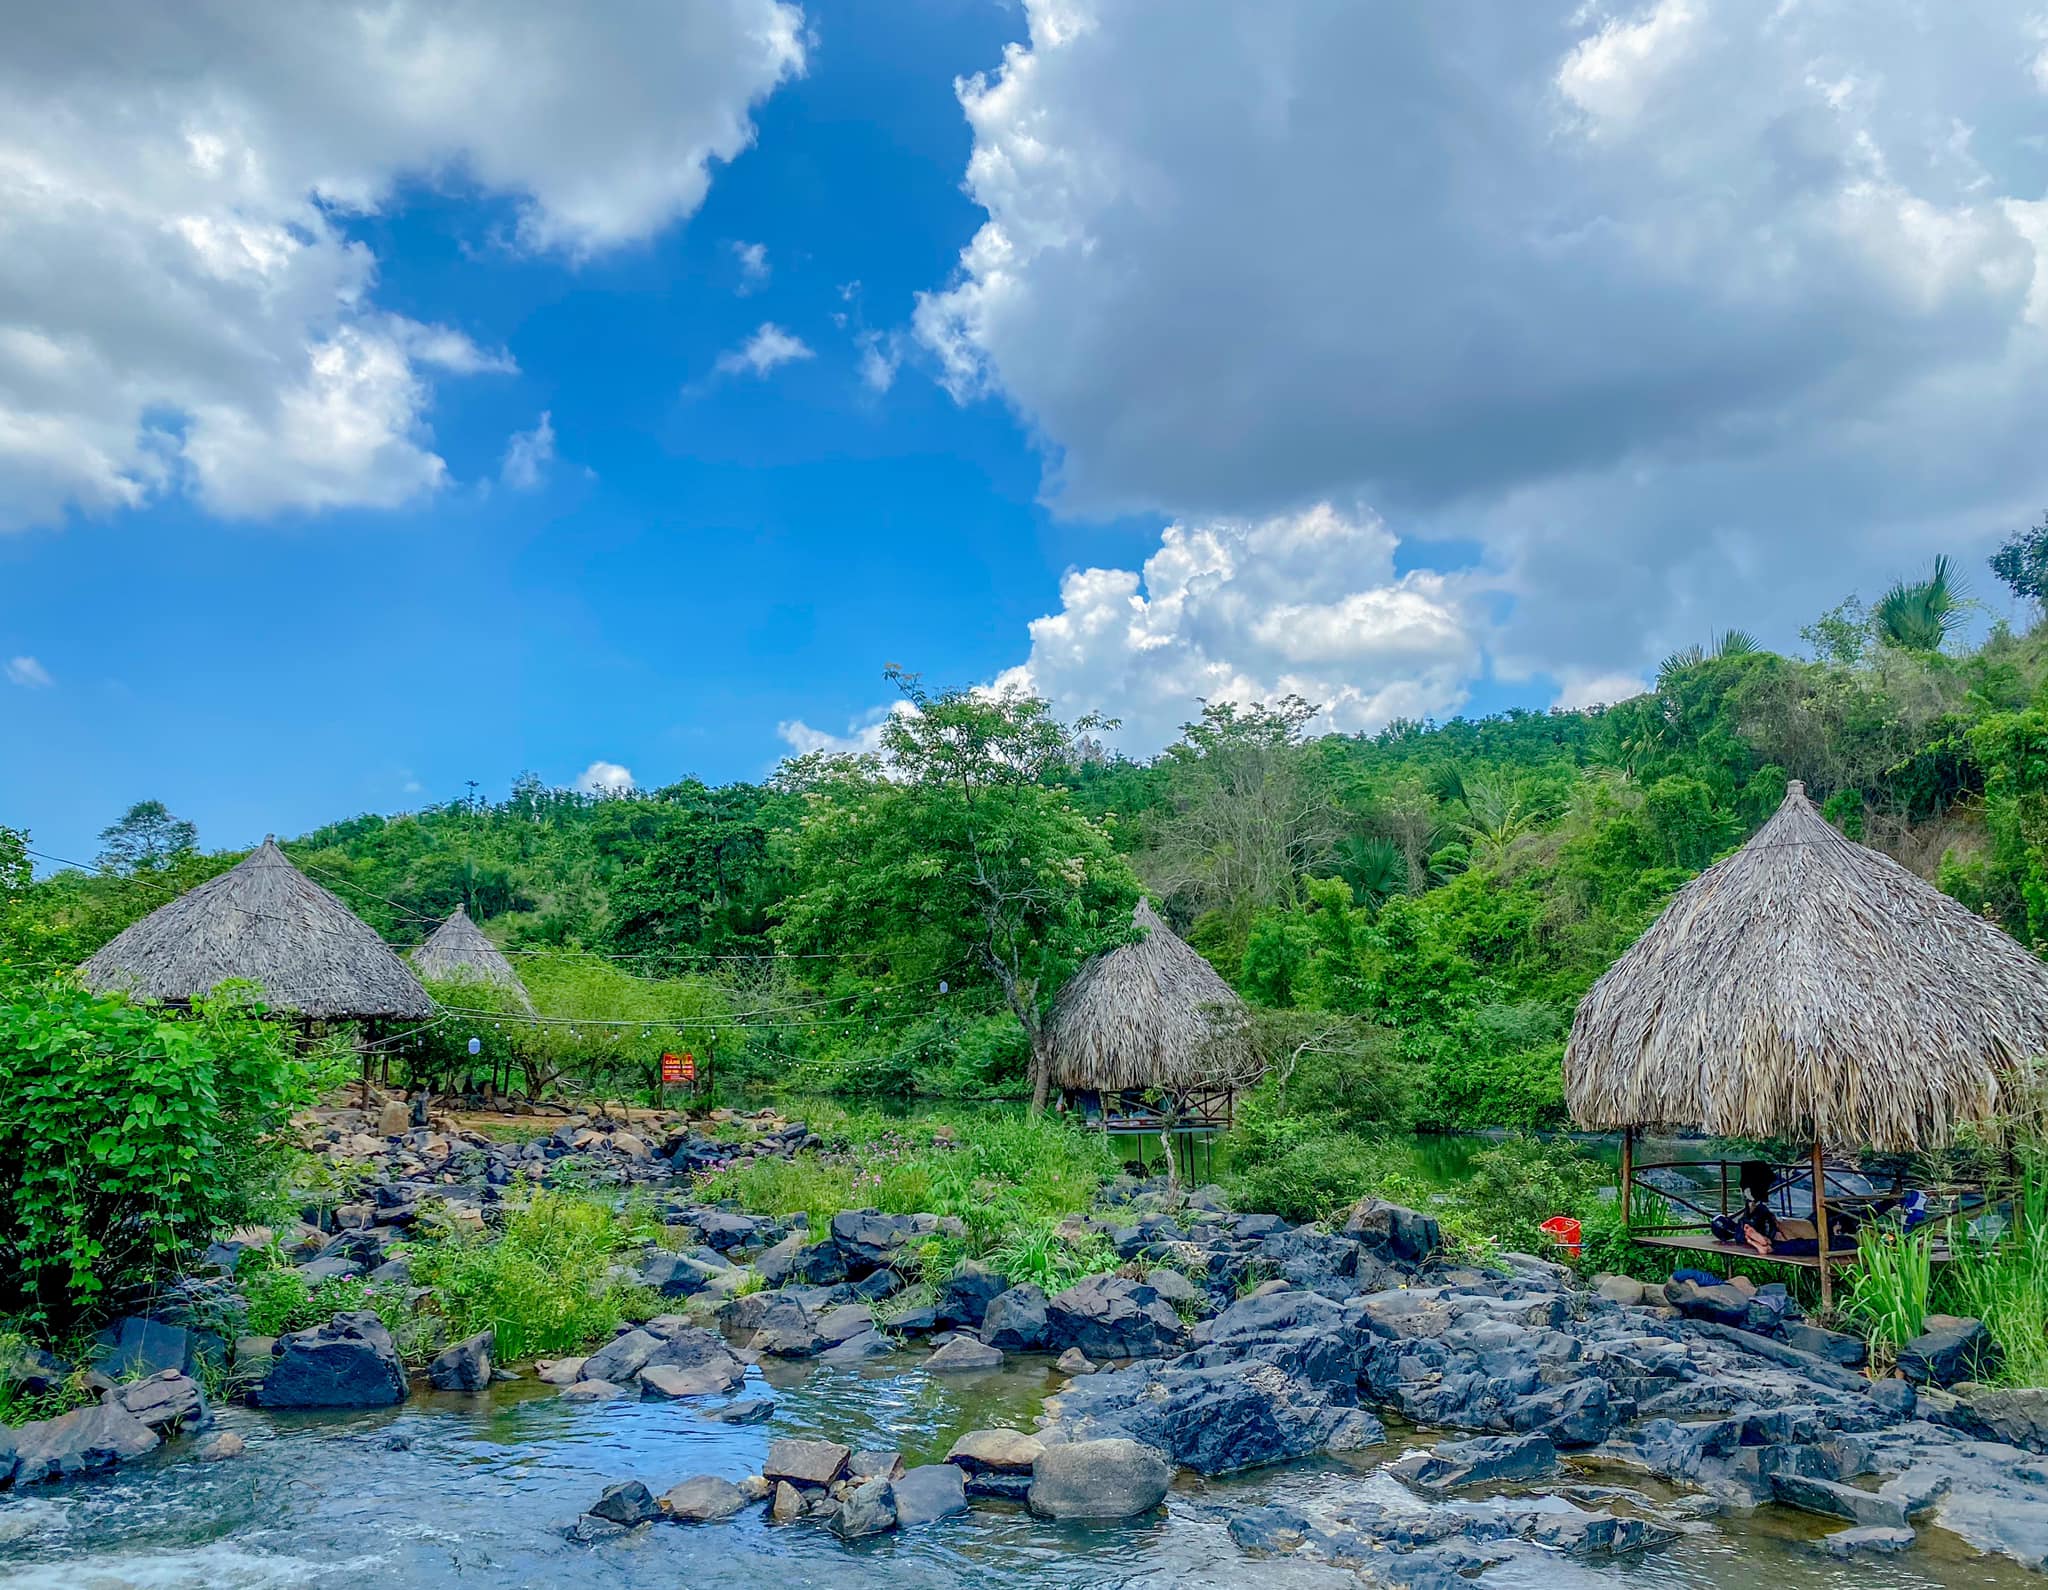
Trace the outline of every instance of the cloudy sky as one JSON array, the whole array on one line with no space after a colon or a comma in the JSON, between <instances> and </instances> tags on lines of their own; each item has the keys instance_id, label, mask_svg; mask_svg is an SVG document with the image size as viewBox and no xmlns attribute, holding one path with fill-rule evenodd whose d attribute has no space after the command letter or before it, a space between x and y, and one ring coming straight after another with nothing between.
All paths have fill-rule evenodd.
<instances>
[{"instance_id":1,"label":"cloudy sky","mask_svg":"<svg viewBox=\"0 0 2048 1590\"><path fill-rule=\"evenodd\" d=\"M1734 624L1784 647L1817 611L1951 552L1972 565L2048 500L2048 12L2005 0L1433 0L900 0L612 0L579 8L519 0L203 0L177 7L85 0L15 20L0 74L0 817L72 857L130 800L160 797L219 845L506 785L521 768L582 788L760 776L792 748L862 743L886 708L885 661L948 684L1008 679L1123 719L1128 750L1156 750L1204 697L1309 696L1337 728L1626 695L1665 652Z\"/></svg>"}]
</instances>

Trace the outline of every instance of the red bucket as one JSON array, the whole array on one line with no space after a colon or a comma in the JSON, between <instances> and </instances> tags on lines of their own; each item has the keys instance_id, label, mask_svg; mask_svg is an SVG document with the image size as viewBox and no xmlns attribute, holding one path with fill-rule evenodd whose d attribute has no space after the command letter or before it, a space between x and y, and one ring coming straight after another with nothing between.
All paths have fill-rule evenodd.
<instances>
[{"instance_id":1,"label":"red bucket","mask_svg":"<svg viewBox=\"0 0 2048 1590\"><path fill-rule=\"evenodd\" d=\"M1560 1214L1541 1223L1540 1229L1551 1236L1556 1244L1564 1249L1575 1259L1581 1255L1582 1233L1580 1221Z\"/></svg>"}]
</instances>

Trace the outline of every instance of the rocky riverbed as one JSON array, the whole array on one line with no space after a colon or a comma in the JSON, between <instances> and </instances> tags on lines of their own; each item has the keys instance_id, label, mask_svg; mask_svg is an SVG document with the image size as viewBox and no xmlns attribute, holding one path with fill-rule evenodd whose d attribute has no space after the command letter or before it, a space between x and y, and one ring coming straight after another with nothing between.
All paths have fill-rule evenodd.
<instances>
[{"instance_id":1,"label":"rocky riverbed","mask_svg":"<svg viewBox=\"0 0 2048 1590\"><path fill-rule=\"evenodd\" d=\"M1211 1191L1168 1213L1155 1190L1121 1183L1086 1225L1114 1246L1123 1267L1048 1294L970 1262L909 1307L901 1295L938 1217L847 1211L824 1232L668 1195L659 1202L667 1239L638 1256L635 1272L666 1308L578 1358L503 1366L489 1334L446 1344L424 1377L437 1395L481 1405L547 1399L595 1420L664 1408L693 1431L716 1426L749 1443L747 1463L615 1473L557 1525L558 1539L592 1554L627 1550L645 1532L734 1529L753 1519L853 1551L888 1536L982 1529L982 1514L1138 1529L1198 1499L1240 1560L1418 1587L1517 1581L1547 1562L1639 1564L1760 1515L1807 1517L1817 1558L1947 1561L1960 1551L2038 1571L2048 1559L2048 1417L2036 1396L1937 1385L1985 1363L1968 1322L1940 1322L1911 1363L1922 1381L1868 1379L1849 1365L1858 1343L1808 1325L1779 1290L1681 1281L1651 1292L1613 1277L1590 1289L1561 1267L1515 1254L1481 1268L1450 1262L1427 1216L1368 1200L1338 1232L1228 1210ZM416 1389L376 1316L350 1313L278 1340L226 1342L177 1309L232 1289L233 1250L168 1307L109 1332L104 1402L17 1432L0 1465L19 1495L98 1471L191 1459L231 1468L241 1440L198 1391L199 1360L224 1351L245 1399L272 1418L310 1409L399 1407ZM922 1451L849 1429L822 1403L793 1429L777 1383L886 1373L944 1390L1022 1374L1037 1393L988 1426L957 1429ZM404 1174L376 1182L357 1222L323 1237L308 1266L336 1259L376 1274L425 1196ZM1373 1484L1253 1499L1236 1489L1242 1477L1335 1462Z\"/></svg>"}]
</instances>

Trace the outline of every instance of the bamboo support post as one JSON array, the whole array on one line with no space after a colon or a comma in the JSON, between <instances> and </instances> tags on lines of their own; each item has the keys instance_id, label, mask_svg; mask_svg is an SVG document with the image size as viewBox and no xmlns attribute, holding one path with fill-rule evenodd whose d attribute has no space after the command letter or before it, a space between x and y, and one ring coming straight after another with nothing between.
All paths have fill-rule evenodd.
<instances>
[{"instance_id":1,"label":"bamboo support post","mask_svg":"<svg viewBox=\"0 0 2048 1590\"><path fill-rule=\"evenodd\" d=\"M1621 1218L1625 1233L1629 1231L1631 1215L1631 1193L1633 1177L1633 1127L1625 1127L1622 1132L1619 1193Z\"/></svg>"},{"instance_id":2,"label":"bamboo support post","mask_svg":"<svg viewBox=\"0 0 2048 1590\"><path fill-rule=\"evenodd\" d=\"M1823 1149L1820 1140L1815 1138L1812 1149L1813 1203L1820 1277L1822 1314L1832 1314L1832 1279L1829 1246L1829 1226L1826 1202Z\"/></svg>"}]
</instances>

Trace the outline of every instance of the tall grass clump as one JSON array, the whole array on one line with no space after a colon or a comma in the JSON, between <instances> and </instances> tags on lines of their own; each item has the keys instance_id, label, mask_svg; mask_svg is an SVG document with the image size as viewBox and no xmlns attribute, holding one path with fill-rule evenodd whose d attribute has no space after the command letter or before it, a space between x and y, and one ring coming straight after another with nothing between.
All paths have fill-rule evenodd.
<instances>
[{"instance_id":1,"label":"tall grass clump","mask_svg":"<svg viewBox=\"0 0 2048 1590\"><path fill-rule=\"evenodd\" d=\"M1951 1242L1952 1258L1937 1277L1937 1292L1945 1311L1981 1318L2003 1350L2004 1362L1997 1381L2013 1386L2048 1386L2048 1177L2029 1171L2015 1197L2015 1226L1996 1238L1975 1236L1958 1228Z\"/></svg>"},{"instance_id":2,"label":"tall grass clump","mask_svg":"<svg viewBox=\"0 0 2048 1590\"><path fill-rule=\"evenodd\" d=\"M571 1351L609 1335L621 1321L647 1307L645 1292L619 1281L611 1272L620 1255L651 1234L635 1211L622 1213L593 1198L541 1189L507 1218L501 1235L453 1236L408 1250L413 1282L432 1291L452 1338L460 1339L491 1328L497 1332L496 1352L505 1361Z\"/></svg>"},{"instance_id":3,"label":"tall grass clump","mask_svg":"<svg viewBox=\"0 0 2048 1590\"><path fill-rule=\"evenodd\" d=\"M1932 1233L1926 1230L1905 1234L1881 1225L1869 1225L1858 1234L1858 1263L1851 1279L1844 1309L1863 1324L1874 1360L1887 1364L1902 1346L1922 1334L1932 1291Z\"/></svg>"}]
</instances>

